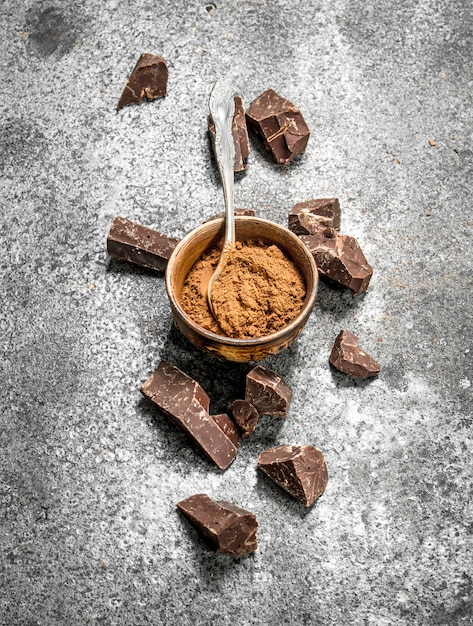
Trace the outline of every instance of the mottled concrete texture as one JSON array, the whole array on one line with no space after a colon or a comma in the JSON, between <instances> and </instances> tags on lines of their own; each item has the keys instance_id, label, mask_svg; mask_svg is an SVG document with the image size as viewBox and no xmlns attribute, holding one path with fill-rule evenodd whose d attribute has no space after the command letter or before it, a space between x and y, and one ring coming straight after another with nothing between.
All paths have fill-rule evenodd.
<instances>
[{"instance_id":1,"label":"mottled concrete texture","mask_svg":"<svg viewBox=\"0 0 473 626\"><path fill-rule=\"evenodd\" d=\"M271 625L362 626L473 624L472 364L473 47L471 3L458 0L214 1L100 0L1 1L1 17L1 290L0 623L7 626ZM223 411L239 393L247 366L219 363L197 352L173 328L163 277L107 258L105 238L115 213L179 238L223 207L221 187L206 132L207 98L215 79L227 73L247 104L269 86L299 106L312 133L305 155L284 169L272 164L253 137L248 172L236 179L236 203L283 225L293 204L315 197L339 197L342 208L342 232L356 236L375 271L368 293L358 298L322 283L314 313L294 346L263 363L283 375L295 393L286 421L263 418L228 472L218 472L140 395L139 387L164 357L194 376L211 396L214 412ZM256 512L260 523L258 552L241 560L215 555L174 508L178 501L200 491ZM256 470L256 457L262 449L282 443L315 445L324 452L331 477L324 497L308 512ZM141 51L164 55L170 66L167 98L116 112L115 105ZM341 328L350 328L383 367L377 379L359 383L331 370L327 363L332 343Z\"/></svg>"}]
</instances>

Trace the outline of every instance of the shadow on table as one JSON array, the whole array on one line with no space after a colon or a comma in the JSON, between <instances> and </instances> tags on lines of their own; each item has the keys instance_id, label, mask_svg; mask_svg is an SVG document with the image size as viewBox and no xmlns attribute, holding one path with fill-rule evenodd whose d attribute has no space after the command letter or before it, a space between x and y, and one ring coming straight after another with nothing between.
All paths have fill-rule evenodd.
<instances>
[{"instance_id":1,"label":"shadow on table","mask_svg":"<svg viewBox=\"0 0 473 626\"><path fill-rule=\"evenodd\" d=\"M156 279L164 281L165 277L164 272L154 269L144 267L126 260L121 260L108 256L107 263L105 269L106 273L120 275L143 275L155 277Z\"/></svg>"},{"instance_id":2,"label":"shadow on table","mask_svg":"<svg viewBox=\"0 0 473 626\"><path fill-rule=\"evenodd\" d=\"M363 389L369 386L372 382L378 378L379 374L375 376L371 377L367 379L363 379L357 378L339 371L330 364L329 366L332 379L337 389L356 388L361 388Z\"/></svg>"},{"instance_id":3,"label":"shadow on table","mask_svg":"<svg viewBox=\"0 0 473 626\"><path fill-rule=\"evenodd\" d=\"M348 314L352 315L352 311L356 311L362 307L367 294L367 291L355 296L348 289L330 281L324 278L320 278L319 281L316 302L314 312L316 315L317 309L329 314L336 320L342 321L344 317Z\"/></svg>"}]
</instances>

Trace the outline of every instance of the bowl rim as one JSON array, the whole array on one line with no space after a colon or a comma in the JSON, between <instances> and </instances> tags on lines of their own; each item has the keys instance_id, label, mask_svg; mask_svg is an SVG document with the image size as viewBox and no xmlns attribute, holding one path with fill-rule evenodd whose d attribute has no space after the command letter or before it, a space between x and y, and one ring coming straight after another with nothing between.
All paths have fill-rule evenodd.
<instances>
[{"instance_id":1,"label":"bowl rim","mask_svg":"<svg viewBox=\"0 0 473 626\"><path fill-rule=\"evenodd\" d=\"M180 317L194 332L214 342L235 347L249 347L262 345L275 342L296 330L300 323L310 316L316 298L319 280L319 274L313 256L300 239L286 227L267 219L254 216L241 216L235 215L235 222L250 221L255 221L263 225L268 224L281 230L305 252L314 277L314 284L312 292L305 300L302 308L298 315L287 325L273 333L253 338L236 338L218 334L206 329L195 322L182 308L179 304L172 288L171 274L176 258L181 250L196 233L214 222L219 225L216 229L215 235L224 223L224 218L218 217L208 220L195 228L182 238L173 251L168 261L165 272L165 281L167 294L171 304Z\"/></svg>"}]
</instances>

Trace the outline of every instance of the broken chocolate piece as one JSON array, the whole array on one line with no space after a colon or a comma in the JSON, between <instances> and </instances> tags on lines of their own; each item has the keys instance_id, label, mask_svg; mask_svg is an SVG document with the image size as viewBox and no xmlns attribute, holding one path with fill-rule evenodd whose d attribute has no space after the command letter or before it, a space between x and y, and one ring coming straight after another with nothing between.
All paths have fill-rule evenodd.
<instances>
[{"instance_id":1,"label":"broken chocolate piece","mask_svg":"<svg viewBox=\"0 0 473 626\"><path fill-rule=\"evenodd\" d=\"M140 225L120 216L114 216L107 239L107 251L113 257L119 260L127 261L152 270L164 271L171 255L179 240L168 237L153 229Z\"/></svg>"},{"instance_id":2,"label":"broken chocolate piece","mask_svg":"<svg viewBox=\"0 0 473 626\"><path fill-rule=\"evenodd\" d=\"M209 414L209 397L198 383L176 367L168 362L162 361L156 370L142 386L140 390L147 397L168 416L170 420L183 430L188 436L202 451L212 461L221 469L226 469L235 459L237 452L237 447L231 439Z\"/></svg>"},{"instance_id":3,"label":"broken chocolate piece","mask_svg":"<svg viewBox=\"0 0 473 626\"><path fill-rule=\"evenodd\" d=\"M176 506L196 528L205 537L210 541L217 553L238 556L249 554L257 549L256 533L258 526L256 516L252 513L228 502L222 501L215 501L205 494L196 494L180 502Z\"/></svg>"},{"instance_id":4,"label":"broken chocolate piece","mask_svg":"<svg viewBox=\"0 0 473 626\"><path fill-rule=\"evenodd\" d=\"M247 128L242 99L239 95L234 97L235 109L232 124L232 135L235 147L234 166L234 171L239 172L247 169L246 161L250 152ZM214 147L215 137L215 126L211 115L208 116L208 128L212 143Z\"/></svg>"},{"instance_id":5,"label":"broken chocolate piece","mask_svg":"<svg viewBox=\"0 0 473 626\"><path fill-rule=\"evenodd\" d=\"M301 446L289 445L282 445L262 452L258 457L258 467L292 496L309 507L324 493L328 480L328 471L322 452L310 445Z\"/></svg>"},{"instance_id":6,"label":"broken chocolate piece","mask_svg":"<svg viewBox=\"0 0 473 626\"><path fill-rule=\"evenodd\" d=\"M237 216L256 216L256 211L253 209L243 208L239 208L234 210L234 215ZM216 219L221 219L225 217L225 213L220 213L212 216L205 221L208 222L213 220Z\"/></svg>"},{"instance_id":7,"label":"broken chocolate piece","mask_svg":"<svg viewBox=\"0 0 473 626\"><path fill-rule=\"evenodd\" d=\"M292 391L283 378L274 372L262 366L256 366L247 374L246 381L245 399L253 405L260 414L266 414L280 416L282 419L286 417L288 409L292 396Z\"/></svg>"},{"instance_id":8,"label":"broken chocolate piece","mask_svg":"<svg viewBox=\"0 0 473 626\"><path fill-rule=\"evenodd\" d=\"M288 228L297 235L315 234L322 229L329 227L338 231L340 227L341 215L339 200L336 198L330 198L326 199L314 199L299 203L295 205L290 212L288 218Z\"/></svg>"},{"instance_id":9,"label":"broken chocolate piece","mask_svg":"<svg viewBox=\"0 0 473 626\"><path fill-rule=\"evenodd\" d=\"M309 138L310 132L299 109L294 106L291 102L283 98L272 89L268 89L251 103L246 115L249 124L263 139L266 148L273 158L279 164L285 164L304 152Z\"/></svg>"},{"instance_id":10,"label":"broken chocolate piece","mask_svg":"<svg viewBox=\"0 0 473 626\"><path fill-rule=\"evenodd\" d=\"M213 415L211 417L225 434L234 444L238 448L240 443L240 439L234 423L226 413L219 414Z\"/></svg>"},{"instance_id":11,"label":"broken chocolate piece","mask_svg":"<svg viewBox=\"0 0 473 626\"><path fill-rule=\"evenodd\" d=\"M166 62L163 57L152 54L143 53L136 64L128 80L117 106L118 109L128 105L141 103L144 99L153 100L165 96L167 92L168 70Z\"/></svg>"},{"instance_id":12,"label":"broken chocolate piece","mask_svg":"<svg viewBox=\"0 0 473 626\"><path fill-rule=\"evenodd\" d=\"M340 371L355 377L364 379L375 376L380 370L380 365L368 354L357 346L359 339L354 333L349 330L342 330L337 337L334 343L329 359L330 364Z\"/></svg>"},{"instance_id":13,"label":"broken chocolate piece","mask_svg":"<svg viewBox=\"0 0 473 626\"><path fill-rule=\"evenodd\" d=\"M366 259L356 239L347 235L340 235L332 228L327 228L315 234L300 236L301 241L305 244L313 256L318 270L321 276L350 289L354 296L367 290L373 273L373 269Z\"/></svg>"},{"instance_id":14,"label":"broken chocolate piece","mask_svg":"<svg viewBox=\"0 0 473 626\"><path fill-rule=\"evenodd\" d=\"M254 432L259 418L259 414L255 407L247 400L238 399L231 403L230 410L234 420L242 432L242 437L246 438Z\"/></svg>"}]
</instances>

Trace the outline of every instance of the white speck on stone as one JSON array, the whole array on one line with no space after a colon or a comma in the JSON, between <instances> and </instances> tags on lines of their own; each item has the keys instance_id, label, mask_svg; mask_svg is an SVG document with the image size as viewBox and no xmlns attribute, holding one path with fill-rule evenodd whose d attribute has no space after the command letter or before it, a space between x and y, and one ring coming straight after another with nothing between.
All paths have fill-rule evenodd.
<instances>
[{"instance_id":1,"label":"white speck on stone","mask_svg":"<svg viewBox=\"0 0 473 626\"><path fill-rule=\"evenodd\" d=\"M269 571L265 571L259 572L258 571L254 573L253 578L254 582L255 582L259 584L269 584L272 580L272 576L270 572Z\"/></svg>"},{"instance_id":2,"label":"white speck on stone","mask_svg":"<svg viewBox=\"0 0 473 626\"><path fill-rule=\"evenodd\" d=\"M132 456L132 454L127 450L118 448L115 452L117 461L122 462L126 462L130 460Z\"/></svg>"},{"instance_id":3,"label":"white speck on stone","mask_svg":"<svg viewBox=\"0 0 473 626\"><path fill-rule=\"evenodd\" d=\"M469 379L465 378L464 378L459 381L459 385L462 389L466 389L470 387L471 386L471 382Z\"/></svg>"},{"instance_id":4,"label":"white speck on stone","mask_svg":"<svg viewBox=\"0 0 473 626\"><path fill-rule=\"evenodd\" d=\"M351 399L347 399L345 406L345 419L348 423L355 424L359 424L363 420L363 416L359 410L359 405Z\"/></svg>"}]
</instances>

